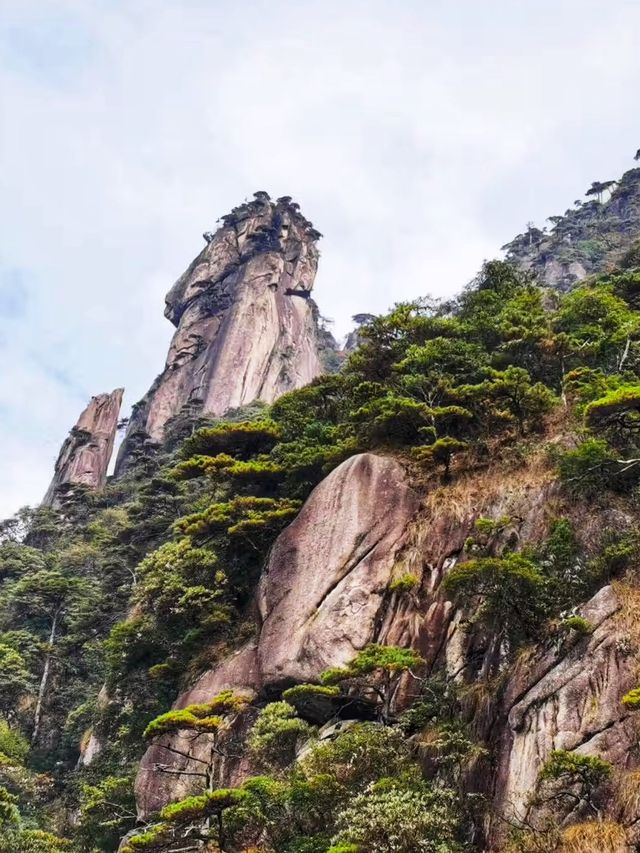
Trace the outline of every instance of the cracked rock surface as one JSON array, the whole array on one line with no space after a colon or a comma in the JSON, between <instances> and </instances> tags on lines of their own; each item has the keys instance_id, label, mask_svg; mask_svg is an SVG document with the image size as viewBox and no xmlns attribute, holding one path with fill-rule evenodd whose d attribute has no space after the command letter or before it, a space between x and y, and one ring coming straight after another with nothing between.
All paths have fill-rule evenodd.
<instances>
[{"instance_id":1,"label":"cracked rock surface","mask_svg":"<svg viewBox=\"0 0 640 853\"><path fill-rule=\"evenodd\" d=\"M260 582L257 598L261 624L258 638L205 674L176 702L176 708L207 701L227 687L256 694L275 686L314 679L327 667L345 665L357 650L378 639L394 565L406 539L406 529L417 507L417 498L408 483L402 465L390 458L365 453L347 459L314 489L296 519L278 536ZM176 768L189 770L189 762L168 753L166 746L176 745L180 736L159 739L143 757L135 788L140 814L147 815L171 800L189 793L190 777L154 773L154 763L177 761ZM223 770L224 785L243 777L243 763ZM192 755L197 759L197 746Z\"/></svg>"},{"instance_id":2,"label":"cracked rock surface","mask_svg":"<svg viewBox=\"0 0 640 853\"><path fill-rule=\"evenodd\" d=\"M135 406L116 466L117 475L125 470L132 452L142 440L157 444L164 440L167 423L179 415L219 415L257 400L270 403L285 392L305 385L322 372L314 304L310 298L318 263L317 232L287 199L276 203L261 199L243 205L223 219L224 224L167 294L165 315L177 328L170 345L165 367L143 399Z\"/></svg>"},{"instance_id":3,"label":"cracked rock surface","mask_svg":"<svg viewBox=\"0 0 640 853\"><path fill-rule=\"evenodd\" d=\"M105 485L108 466L112 454L124 389L120 388L110 393L101 394L93 397L82 413L63 444L55 465L54 476L42 503L46 506L59 506L63 489L75 486L82 486L92 489L99 489Z\"/></svg>"}]
</instances>

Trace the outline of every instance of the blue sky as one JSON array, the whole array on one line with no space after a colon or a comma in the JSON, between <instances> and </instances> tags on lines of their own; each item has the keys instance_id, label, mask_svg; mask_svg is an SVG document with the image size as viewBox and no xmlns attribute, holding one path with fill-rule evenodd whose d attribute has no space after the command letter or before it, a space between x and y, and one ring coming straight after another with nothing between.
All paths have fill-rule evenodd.
<instances>
[{"instance_id":1,"label":"blue sky","mask_svg":"<svg viewBox=\"0 0 640 853\"><path fill-rule=\"evenodd\" d=\"M0 517L42 497L61 441L91 395L125 385L127 406L139 399L163 365L172 328L162 315L164 294L202 246L201 233L214 227L216 219L257 189L294 196L325 237L315 295L322 311L343 335L354 312L381 311L401 298L454 293L530 219L542 225L546 216L564 211L593 180L616 177L629 167L640 140L637 100L640 81L640 4L634 0L519 0L242 0L3 0L0 24L0 318Z\"/></svg>"}]
</instances>

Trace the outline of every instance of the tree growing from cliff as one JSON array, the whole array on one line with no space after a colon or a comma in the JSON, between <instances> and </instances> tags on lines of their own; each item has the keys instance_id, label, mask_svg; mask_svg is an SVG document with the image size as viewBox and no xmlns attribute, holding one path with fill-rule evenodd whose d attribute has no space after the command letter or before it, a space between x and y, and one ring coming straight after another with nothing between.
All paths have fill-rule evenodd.
<instances>
[{"instance_id":1,"label":"tree growing from cliff","mask_svg":"<svg viewBox=\"0 0 640 853\"><path fill-rule=\"evenodd\" d=\"M234 725L240 713L247 707L248 698L228 690L220 693L208 703L194 704L182 709L173 710L161 715L150 722L145 729L144 736L147 740L156 741L157 747L180 756L198 765L198 769L186 771L178 770L164 763L156 763L155 768L158 772L173 775L188 775L201 780L206 790L212 791L215 781L215 768L220 758L225 758L230 748L228 741ZM189 750L184 750L170 744L166 740L159 742L158 737L180 733L189 742ZM205 758L193 754L193 749L197 743L204 741Z\"/></svg>"},{"instance_id":2,"label":"tree growing from cliff","mask_svg":"<svg viewBox=\"0 0 640 853\"><path fill-rule=\"evenodd\" d=\"M76 615L79 607L86 607L91 599L93 587L91 583L81 578L66 574L56 568L48 568L23 576L11 586L8 596L9 607L31 621L36 632L43 631L44 649L41 674L33 720L32 742L37 744L42 717L43 706L47 696L51 668L60 634L69 621Z\"/></svg>"},{"instance_id":3,"label":"tree growing from cliff","mask_svg":"<svg viewBox=\"0 0 640 853\"><path fill-rule=\"evenodd\" d=\"M142 832L131 837L124 849L128 853L200 849L210 842L215 843L220 851L226 851L224 812L240 804L247 796L246 792L238 789L215 789L216 770L220 762L229 758L235 749L232 740L234 724L248 703L248 698L229 690L220 693L207 703L195 704L160 715L149 723L144 734L145 738L155 743L156 748L179 756L188 762L182 769L163 762L157 762L153 768L161 774L193 778L203 792L165 806L160 813L160 821L149 826ZM188 746L184 749L174 744L169 736L181 735L180 743L187 741Z\"/></svg>"},{"instance_id":4,"label":"tree growing from cliff","mask_svg":"<svg viewBox=\"0 0 640 853\"><path fill-rule=\"evenodd\" d=\"M598 181L592 183L591 187L586 192L586 196L596 196L598 201L601 202L604 193L616 184L618 182L612 180L602 182Z\"/></svg>"},{"instance_id":5,"label":"tree growing from cliff","mask_svg":"<svg viewBox=\"0 0 640 853\"><path fill-rule=\"evenodd\" d=\"M497 645L506 637L512 645L527 637L535 636L541 625L541 618L544 613L544 596L546 589L546 580L534 562L520 554L508 553L500 557L484 557L460 563L451 570L444 581L444 589L471 610L473 620L480 623L495 634ZM475 597L478 605L474 612L469 605Z\"/></svg>"},{"instance_id":6,"label":"tree growing from cliff","mask_svg":"<svg viewBox=\"0 0 640 853\"><path fill-rule=\"evenodd\" d=\"M344 667L328 669L321 676L321 683L326 686L338 685L345 689L354 691L364 697L373 695L377 701L379 719L386 725L393 720L393 700L402 675L420 667L424 662L420 655L412 649L376 644L369 644Z\"/></svg>"},{"instance_id":7,"label":"tree growing from cliff","mask_svg":"<svg viewBox=\"0 0 640 853\"><path fill-rule=\"evenodd\" d=\"M537 805L570 805L573 812L585 808L600 818L600 813L594 801L596 792L612 775L612 764L598 757L565 750L553 750L539 774L540 790L534 799Z\"/></svg>"}]
</instances>

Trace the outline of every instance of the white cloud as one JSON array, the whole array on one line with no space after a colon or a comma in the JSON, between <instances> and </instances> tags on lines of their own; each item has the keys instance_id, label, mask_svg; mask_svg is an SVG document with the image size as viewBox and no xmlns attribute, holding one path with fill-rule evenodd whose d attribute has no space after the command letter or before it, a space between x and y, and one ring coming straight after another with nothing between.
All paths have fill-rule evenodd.
<instances>
[{"instance_id":1,"label":"white cloud","mask_svg":"<svg viewBox=\"0 0 640 853\"><path fill-rule=\"evenodd\" d=\"M635 104L640 61L633 39L640 23L640 6L624 0L541 0L537 3L424 0L303 0L41 0L8 0L0 33L0 86L3 92L1 205L4 268L18 271L27 288L24 317L4 295L0 305L13 307L0 332L0 515L42 496L58 445L90 395L126 384L128 404L138 400L162 366L171 329L162 315L164 294L201 246L200 234L243 198L259 188L294 195L325 236L316 293L321 309L343 333L356 311L382 311L394 301L426 293L452 294L526 222L563 210L593 179L612 176L627 168L640 140Z\"/></svg>"}]
</instances>

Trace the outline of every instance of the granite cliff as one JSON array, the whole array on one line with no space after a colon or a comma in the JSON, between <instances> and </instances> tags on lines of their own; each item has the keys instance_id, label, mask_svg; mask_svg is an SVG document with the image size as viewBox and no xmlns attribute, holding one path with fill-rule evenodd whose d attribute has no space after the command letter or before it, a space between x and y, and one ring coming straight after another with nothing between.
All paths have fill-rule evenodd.
<instances>
[{"instance_id":1,"label":"granite cliff","mask_svg":"<svg viewBox=\"0 0 640 853\"><path fill-rule=\"evenodd\" d=\"M80 486L93 490L101 489L106 483L108 466L113 450L119 415L124 389L117 389L108 394L101 394L92 398L63 444L56 462L52 481L43 500L45 506L58 506L64 495L76 486Z\"/></svg>"},{"instance_id":2,"label":"granite cliff","mask_svg":"<svg viewBox=\"0 0 640 853\"><path fill-rule=\"evenodd\" d=\"M564 214L549 217L550 228L539 229L530 223L527 230L502 247L508 260L531 272L539 282L553 288L565 290L591 274L605 272L612 269L623 260L627 253L638 253L638 234L640 230L640 167L628 171L617 181L593 182L586 201L578 200Z\"/></svg>"},{"instance_id":3,"label":"granite cliff","mask_svg":"<svg viewBox=\"0 0 640 853\"><path fill-rule=\"evenodd\" d=\"M579 206L548 234L522 236L507 248L512 263L487 262L473 284L447 305L424 300L398 305L384 318L358 314L339 372L322 370L327 340L310 297L318 260L316 232L288 197L272 202L264 192L232 212L167 296L166 316L177 326L164 370L132 415L114 479L104 484L122 391L94 399L63 447L45 504L29 520L38 548L22 544L10 524L0 547L0 677L5 678L7 727L31 736L33 759L8 744L25 780L0 760L0 803L17 795L26 814L72 838L78 853L177 853L183 851L242 853L630 853L640 845L639 739L640 487L640 259L637 255L639 170L632 170L601 200ZM28 799L44 767L68 799L49 794L41 811ZM77 484L86 487L60 512L60 495Z\"/></svg>"},{"instance_id":4,"label":"granite cliff","mask_svg":"<svg viewBox=\"0 0 640 853\"><path fill-rule=\"evenodd\" d=\"M233 209L215 234L205 233L206 246L167 294L165 316L177 327L169 349L165 367L141 402L134 407L127 432L117 460L116 474L123 472L134 450L144 445L161 445L167 424L181 415L191 418L199 415L218 416L256 400L269 403L285 392L303 386L323 371L320 353L322 344L317 324L317 310L311 298L318 262L317 240L321 236L287 196L273 203L265 192L256 192L254 200Z\"/></svg>"}]
</instances>

